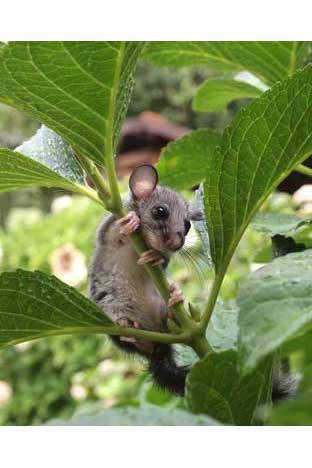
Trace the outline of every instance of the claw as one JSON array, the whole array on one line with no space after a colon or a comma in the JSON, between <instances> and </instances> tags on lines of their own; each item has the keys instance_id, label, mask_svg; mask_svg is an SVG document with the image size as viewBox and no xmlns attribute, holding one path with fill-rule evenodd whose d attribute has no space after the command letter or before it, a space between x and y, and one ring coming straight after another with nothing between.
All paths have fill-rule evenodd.
<instances>
[{"instance_id":1,"label":"claw","mask_svg":"<svg viewBox=\"0 0 312 468\"><path fill-rule=\"evenodd\" d=\"M126 318L127 317L123 317L117 320L117 324L121 327L126 327L130 328L133 327L133 322Z\"/></svg>"},{"instance_id":2,"label":"claw","mask_svg":"<svg viewBox=\"0 0 312 468\"><path fill-rule=\"evenodd\" d=\"M120 233L123 234L128 235L135 231L140 225L140 219L137 214L133 211L130 211L127 215L117 221L117 223L120 227Z\"/></svg>"},{"instance_id":3,"label":"claw","mask_svg":"<svg viewBox=\"0 0 312 468\"><path fill-rule=\"evenodd\" d=\"M117 319L117 324L122 327L126 327L130 328L134 327L137 328L136 323L137 325L137 322L133 322L126 318L127 317L123 317L118 320ZM136 341L137 340L133 337L124 336L120 336L119 338L121 342L122 341L126 342L135 343Z\"/></svg>"},{"instance_id":4,"label":"claw","mask_svg":"<svg viewBox=\"0 0 312 468\"><path fill-rule=\"evenodd\" d=\"M121 336L120 335L119 340L125 342L136 343L136 339L133 337Z\"/></svg>"},{"instance_id":5,"label":"claw","mask_svg":"<svg viewBox=\"0 0 312 468\"><path fill-rule=\"evenodd\" d=\"M121 336L119 337L120 341L132 343L134 344L136 348L142 351L147 354L152 354L154 350L154 344L150 342L142 340L138 340L133 337ZM140 322L134 321L133 322L125 317L121 317L117 322L118 325L124 327L132 327L138 329L142 328L141 327L139 323Z\"/></svg>"}]
</instances>

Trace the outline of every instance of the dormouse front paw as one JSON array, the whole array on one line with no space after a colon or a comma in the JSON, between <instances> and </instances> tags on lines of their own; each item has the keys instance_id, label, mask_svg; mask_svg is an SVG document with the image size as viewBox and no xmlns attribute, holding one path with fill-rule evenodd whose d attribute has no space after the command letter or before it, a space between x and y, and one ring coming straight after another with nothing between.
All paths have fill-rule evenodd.
<instances>
[{"instance_id":1,"label":"dormouse front paw","mask_svg":"<svg viewBox=\"0 0 312 468\"><path fill-rule=\"evenodd\" d=\"M120 227L120 233L123 234L128 235L132 233L137 230L140 225L140 219L137 214L133 211L130 211L127 215L118 220L117 223Z\"/></svg>"},{"instance_id":2,"label":"dormouse front paw","mask_svg":"<svg viewBox=\"0 0 312 468\"><path fill-rule=\"evenodd\" d=\"M158 251L153 249L150 249L141 254L139 260L137 261L138 265L143 265L147 263L151 263L153 267L154 266L158 266L161 265L166 262L166 259L161 252Z\"/></svg>"}]
</instances>

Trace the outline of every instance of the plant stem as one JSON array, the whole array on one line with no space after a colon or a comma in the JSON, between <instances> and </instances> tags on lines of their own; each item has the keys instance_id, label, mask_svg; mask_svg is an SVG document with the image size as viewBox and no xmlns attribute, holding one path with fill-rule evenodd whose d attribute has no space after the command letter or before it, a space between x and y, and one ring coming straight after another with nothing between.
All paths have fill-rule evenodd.
<instances>
[{"instance_id":1,"label":"plant stem","mask_svg":"<svg viewBox=\"0 0 312 468\"><path fill-rule=\"evenodd\" d=\"M38 333L33 336L27 336L27 341L50 336L55 336L79 334L105 334L119 336L129 336L150 341L167 344L176 343L187 343L190 339L187 334L170 334L166 333L149 331L140 329L115 326L112 323L112 326L76 327L70 327L62 329L50 330L46 330L39 334ZM24 342L26 338L10 341L7 346L19 343ZM7 347L2 345L0 349Z\"/></svg>"},{"instance_id":2,"label":"plant stem","mask_svg":"<svg viewBox=\"0 0 312 468\"><path fill-rule=\"evenodd\" d=\"M108 187L105 181L97 167L95 163L88 158L83 156L79 156L79 160L86 171L88 175L90 175L96 187L99 198L102 200L106 208L108 208L110 196L110 192ZM87 189L92 190L91 188ZM87 196L90 196L87 194L86 192Z\"/></svg>"},{"instance_id":3,"label":"plant stem","mask_svg":"<svg viewBox=\"0 0 312 468\"><path fill-rule=\"evenodd\" d=\"M298 164L300 165L296 166L295 171L296 171L305 175L312 177L312 168L305 166L302 164Z\"/></svg>"},{"instance_id":4,"label":"plant stem","mask_svg":"<svg viewBox=\"0 0 312 468\"><path fill-rule=\"evenodd\" d=\"M176 334L172 334L160 332L156 332L147 330L133 328L119 327L113 327L108 331L104 332L110 335L129 336L134 337L140 339L167 344L176 343L186 343L191 339L187 333Z\"/></svg>"},{"instance_id":5,"label":"plant stem","mask_svg":"<svg viewBox=\"0 0 312 468\"><path fill-rule=\"evenodd\" d=\"M110 210L119 218L125 216L126 213L123 207L116 174L112 138L113 132L112 117L116 101L116 91L117 86L113 86L113 90L110 101L110 108L109 117L107 121L107 137L105 143L105 166L110 188L111 198ZM164 299L167 303L169 296L169 286L167 281L159 267L154 267L146 264L143 266ZM173 309L177 319L182 326L186 328L191 328L193 325L193 321L187 314L182 304L177 304ZM129 236L132 244L138 255L141 254L148 249L142 237L138 233L134 233ZM119 65L116 69L116 73L119 74ZM115 75L114 82L117 80Z\"/></svg>"},{"instance_id":6,"label":"plant stem","mask_svg":"<svg viewBox=\"0 0 312 468\"><path fill-rule=\"evenodd\" d=\"M159 267L154 267L148 264L145 264L144 267L150 277L160 293L163 298L167 302L169 298L169 284L166 278L162 272ZM181 302L181 304L176 304L173 308L175 315L177 319L182 326L187 329L192 329L193 325L193 321L191 317L187 314L184 307ZM138 233L134 233L129 236L132 244L134 248L138 255L142 254L142 253L148 249L144 241Z\"/></svg>"},{"instance_id":7,"label":"plant stem","mask_svg":"<svg viewBox=\"0 0 312 468\"><path fill-rule=\"evenodd\" d=\"M119 218L123 217L126 213L123 206L118 184L115 166L113 142L114 124L114 114L117 102L117 93L125 47L124 43L120 50L116 65L112 89L109 102L109 107L106 126L105 153L103 156L103 162L108 180L110 197L109 204L109 210ZM177 339L182 340L190 339L191 333L195 334L198 326L186 312L182 304L176 304L173 308L176 318L186 335L169 335L171 341L173 336ZM162 273L159 267L155 267L146 264L143 266L167 304L169 297L169 287L168 282ZM129 237L132 244L138 256L148 249L142 237L137 233L132 233ZM98 176L91 165L89 170L92 170L99 196L105 198L105 203L107 203L107 190L102 190L104 186L100 183L101 175ZM153 339L154 333L150 331L146 339ZM132 329L130 336L138 336L138 332L143 332L137 329L135 335ZM118 335L123 333L121 328L118 328ZM164 336L165 334L161 333L156 335Z\"/></svg>"},{"instance_id":8,"label":"plant stem","mask_svg":"<svg viewBox=\"0 0 312 468\"><path fill-rule=\"evenodd\" d=\"M116 216L121 217L126 214L122 204L121 196L119 190L116 173L115 166L112 144L107 145L107 151L110 152L106 154L106 173L108 178L110 189L111 196L111 200L110 209Z\"/></svg>"},{"instance_id":9,"label":"plant stem","mask_svg":"<svg viewBox=\"0 0 312 468\"><path fill-rule=\"evenodd\" d=\"M224 278L225 273L234 251L245 229L245 226L241 233L238 237L232 249L230 249L226 259L224 261L221 269L217 271L214 280L212 287L210 291L207 303L199 325L199 330L204 333L209 323L215 304L217 300L220 289ZM293 169L304 174L312 177L312 168L309 168L301 164L300 164ZM261 203L259 202L259 207L268 195L267 193L266 196L261 198ZM254 213L251 213L248 222L249 222ZM284 176L280 179L283 180Z\"/></svg>"},{"instance_id":10,"label":"plant stem","mask_svg":"<svg viewBox=\"0 0 312 468\"><path fill-rule=\"evenodd\" d=\"M105 154L106 168L110 190L110 194L101 175L93 162L86 158L82 158L84 166L87 171L92 177L94 181L99 195L103 201L106 207L109 203L109 209L118 217L123 217L126 213L123 207L118 185L112 149L112 144L107 144L106 149L110 152ZM112 335L125 335L157 342L170 343L174 343L181 342L186 343L190 341L190 337L197 331L198 325L194 321L187 313L183 304L177 304L172 308L178 321L181 326L184 333L175 335L148 331L144 330L118 327L106 332ZM154 267L146 263L144 267L156 287L167 304L169 297L169 284L159 267ZM191 345L200 357L204 355L209 351L209 346L205 337L195 335ZM146 251L147 247L142 237L137 233L132 233L129 237L132 244L138 255ZM108 194L112 196L108 202Z\"/></svg>"},{"instance_id":11,"label":"plant stem","mask_svg":"<svg viewBox=\"0 0 312 468\"><path fill-rule=\"evenodd\" d=\"M88 197L94 201L102 206L106 206L103 201L103 200L100 199L97 192L90 187L79 186L79 192L84 195Z\"/></svg>"},{"instance_id":12,"label":"plant stem","mask_svg":"<svg viewBox=\"0 0 312 468\"><path fill-rule=\"evenodd\" d=\"M190 345L196 353L200 358L205 357L210 351L211 353L211 349L207 340L205 336L199 336L194 339L194 340L190 342Z\"/></svg>"},{"instance_id":13,"label":"plant stem","mask_svg":"<svg viewBox=\"0 0 312 468\"><path fill-rule=\"evenodd\" d=\"M167 280L163 274L159 267L154 267L148 264L144 265L145 270L148 274L157 288L163 298L167 302L169 298L169 285ZM173 309L176 317L180 324L187 329L192 328L193 320L189 317L184 308L182 304L178 304L173 307ZM148 249L142 237L137 233L132 233L129 237L132 244L135 250L139 256ZM120 218L126 214L122 206L120 197L120 205L116 206L117 197L115 197L115 202L112 208L113 213ZM113 171L108 173L109 181L111 181L111 177L116 173ZM119 194L118 186L117 184L117 189Z\"/></svg>"},{"instance_id":14,"label":"plant stem","mask_svg":"<svg viewBox=\"0 0 312 468\"><path fill-rule=\"evenodd\" d=\"M224 276L225 272L222 270L220 270L216 273L212 287L210 291L208 301L205 308L202 318L200 322L200 331L205 332L209 322L220 290Z\"/></svg>"},{"instance_id":15,"label":"plant stem","mask_svg":"<svg viewBox=\"0 0 312 468\"><path fill-rule=\"evenodd\" d=\"M124 41L121 45L117 59L111 94L110 95L109 106L106 127L105 149L104 162L106 169L107 176L109 181L111 197L112 198L111 205L111 209L118 217L122 217L124 214L121 197L119 190L115 167L113 143L114 125L114 113L116 108L117 98L117 94L119 82L125 50L125 44Z\"/></svg>"},{"instance_id":16,"label":"plant stem","mask_svg":"<svg viewBox=\"0 0 312 468\"><path fill-rule=\"evenodd\" d=\"M105 181L94 163L89 158L80 157L80 160L88 174L91 176L94 182L99 196L103 202L105 207L114 213L119 218L126 215L126 213L123 207L118 185L113 153L112 142L106 144L105 166L109 184L110 192L107 187ZM197 330L198 326L194 321L187 313L183 304L177 304L173 308L175 316L185 333L177 335L166 334L134 329L123 329L119 327L108 332L111 334L132 336L158 342L170 343L179 342L185 342ZM146 263L144 267L156 287L167 304L169 297L169 285L167 279L161 271L159 267L154 267ZM132 244L135 250L139 256L148 249L142 237L137 233L132 233L129 237ZM192 346L199 356L206 354L209 349L208 341L203 337L199 338L195 336L192 342ZM94 196L95 192L90 188L84 188L85 194L99 203L101 203L98 197Z\"/></svg>"}]
</instances>

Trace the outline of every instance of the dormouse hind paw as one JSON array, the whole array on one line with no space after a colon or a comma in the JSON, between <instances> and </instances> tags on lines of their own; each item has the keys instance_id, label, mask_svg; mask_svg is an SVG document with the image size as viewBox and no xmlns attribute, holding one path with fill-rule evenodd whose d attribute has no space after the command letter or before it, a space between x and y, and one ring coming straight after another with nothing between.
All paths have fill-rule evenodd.
<instances>
[{"instance_id":1,"label":"dormouse hind paw","mask_svg":"<svg viewBox=\"0 0 312 468\"><path fill-rule=\"evenodd\" d=\"M184 301L184 298L183 293L180 288L176 285L175 284L171 284L169 289L170 295L168 302L168 306L169 308L175 305Z\"/></svg>"},{"instance_id":2,"label":"dormouse hind paw","mask_svg":"<svg viewBox=\"0 0 312 468\"><path fill-rule=\"evenodd\" d=\"M119 340L122 341L132 343L138 350L142 351L147 354L152 354L154 350L154 343L143 340L139 340L133 337L121 336L120 335ZM138 321L132 321L125 317L123 317L118 320L117 319L117 324L122 327L133 328L140 329L141 327Z\"/></svg>"},{"instance_id":3,"label":"dormouse hind paw","mask_svg":"<svg viewBox=\"0 0 312 468\"><path fill-rule=\"evenodd\" d=\"M127 318L125 317L121 317L123 318L118 319L116 323L121 327L132 328L140 328L137 326L134 325L138 323L137 322L133 322ZM119 337L120 341L130 342L131 343L135 343L136 341L137 340L133 337L121 336Z\"/></svg>"}]
</instances>

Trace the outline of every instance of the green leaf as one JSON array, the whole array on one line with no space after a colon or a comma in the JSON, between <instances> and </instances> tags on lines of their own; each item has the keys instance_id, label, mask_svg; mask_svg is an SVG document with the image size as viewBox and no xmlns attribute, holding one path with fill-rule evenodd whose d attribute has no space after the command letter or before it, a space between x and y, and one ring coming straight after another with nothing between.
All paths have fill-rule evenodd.
<instances>
[{"instance_id":1,"label":"green leaf","mask_svg":"<svg viewBox=\"0 0 312 468\"><path fill-rule=\"evenodd\" d=\"M162 150L160 160L157 165L157 169L159 176L160 183L171 187L178 190L187 189L195 186L205 179L205 169L208 165L209 160L212 158L216 147L220 145L221 141L221 136L211 130L200 129L192 132L175 141L170 143Z\"/></svg>"},{"instance_id":2,"label":"green leaf","mask_svg":"<svg viewBox=\"0 0 312 468\"><path fill-rule=\"evenodd\" d=\"M194 111L201 112L225 112L228 104L234 100L245 98L255 98L261 95L262 91L258 88L247 83L229 79L207 79L198 89L191 104Z\"/></svg>"},{"instance_id":3,"label":"green leaf","mask_svg":"<svg viewBox=\"0 0 312 468\"><path fill-rule=\"evenodd\" d=\"M187 41L182 42L168 41L159 42L155 41L148 44L144 52L144 58L150 60L157 65L181 67L188 66L203 65L215 70L224 71L236 71L247 70L254 74L267 84L272 84L279 80L283 79L294 72L297 67L301 67L306 59L309 43L305 42L282 42L232 41L195 42Z\"/></svg>"},{"instance_id":4,"label":"green leaf","mask_svg":"<svg viewBox=\"0 0 312 468\"><path fill-rule=\"evenodd\" d=\"M237 354L231 350L223 353L211 353L193 366L187 378L186 391L186 399L189 409L195 413L203 413L207 414L223 423L239 425L249 425L253 423L254 415L255 411L263 390L264 378L261 373L257 371L252 375L242 378L238 371Z\"/></svg>"},{"instance_id":5,"label":"green leaf","mask_svg":"<svg viewBox=\"0 0 312 468\"><path fill-rule=\"evenodd\" d=\"M305 219L298 216L294 214L274 213L268 212L258 212L255 216L249 225L250 228L262 233L272 236L277 235L275 234L285 235L293 233L300 227L311 224L312 223L312 219Z\"/></svg>"},{"instance_id":6,"label":"green leaf","mask_svg":"<svg viewBox=\"0 0 312 468\"><path fill-rule=\"evenodd\" d=\"M157 386L152 382L148 379L142 386L139 393L139 401L141 406L146 405L153 405L165 407L170 407L177 406L183 400L180 398L175 396L168 391L162 389Z\"/></svg>"},{"instance_id":7,"label":"green leaf","mask_svg":"<svg viewBox=\"0 0 312 468\"><path fill-rule=\"evenodd\" d=\"M284 426L312 426L312 395L311 390L310 392L306 392L295 399L280 404L273 408L269 416L269 425Z\"/></svg>"},{"instance_id":8,"label":"green leaf","mask_svg":"<svg viewBox=\"0 0 312 468\"><path fill-rule=\"evenodd\" d=\"M206 337L212 349L215 353L221 353L229 350L233 351L237 351L238 327L238 308L233 300L225 302L217 301L206 332ZM176 352L176 357L180 365L193 365L198 359L197 354L189 347L179 344L174 345Z\"/></svg>"},{"instance_id":9,"label":"green leaf","mask_svg":"<svg viewBox=\"0 0 312 468\"><path fill-rule=\"evenodd\" d=\"M33 42L12 42L1 49L0 62L1 100L25 112L46 125L68 141L78 152L101 164L105 164L105 152L111 151L111 136L114 135L114 144L116 145L121 123L127 110L133 83L132 76L143 42L47 42L35 41Z\"/></svg>"},{"instance_id":10,"label":"green leaf","mask_svg":"<svg viewBox=\"0 0 312 468\"><path fill-rule=\"evenodd\" d=\"M232 125L225 131L221 148L217 148L215 156L209 160L206 181L204 185L206 218L212 254L217 273L224 270L228 264L240 239L251 219L271 192L294 168L299 163L305 159L312 152L312 67L308 66L304 71L297 73L294 77L276 85L247 107L239 112Z\"/></svg>"},{"instance_id":11,"label":"green leaf","mask_svg":"<svg viewBox=\"0 0 312 468\"><path fill-rule=\"evenodd\" d=\"M35 186L50 187L57 187L69 190L86 195L92 192L89 188L73 181L65 178L42 164L20 153L5 149L0 149L0 192L3 192ZM69 173L69 168L65 166L56 168L61 172L65 172L73 179L81 179L79 173ZM49 164L53 165L53 161L49 161Z\"/></svg>"},{"instance_id":12,"label":"green leaf","mask_svg":"<svg viewBox=\"0 0 312 468\"><path fill-rule=\"evenodd\" d=\"M224 302L218 301L216 304L207 329L206 336L210 345L215 352L222 352L230 350L237 350L238 328L238 308L234 301L228 301Z\"/></svg>"},{"instance_id":13,"label":"green leaf","mask_svg":"<svg viewBox=\"0 0 312 468\"><path fill-rule=\"evenodd\" d=\"M20 270L16 271L0 274L0 348L21 342L48 336L78 333L106 333L115 326L96 305L83 296L75 289L65 284L53 276L49 276L41 272L30 272Z\"/></svg>"},{"instance_id":14,"label":"green leaf","mask_svg":"<svg viewBox=\"0 0 312 468\"><path fill-rule=\"evenodd\" d=\"M130 407L126 408L120 408L112 409L100 412L88 413L84 413L75 416L69 420L56 419L51 421L48 425L67 426L208 426L217 425L219 423L204 415L193 415L185 411L177 409L170 409L170 411L163 410L156 407L133 408Z\"/></svg>"},{"instance_id":15,"label":"green leaf","mask_svg":"<svg viewBox=\"0 0 312 468\"><path fill-rule=\"evenodd\" d=\"M312 313L312 249L297 253L292 253L276 259L271 263L249 275L240 288L238 296L239 316L239 352L241 364L244 372L252 371L263 358L271 353L296 334L311 327Z\"/></svg>"},{"instance_id":16,"label":"green leaf","mask_svg":"<svg viewBox=\"0 0 312 468\"><path fill-rule=\"evenodd\" d=\"M83 172L79 165L72 149L63 139L54 132L43 125L39 129L33 137L14 150L44 165L64 178L76 184L84 185L84 177Z\"/></svg>"}]
</instances>

